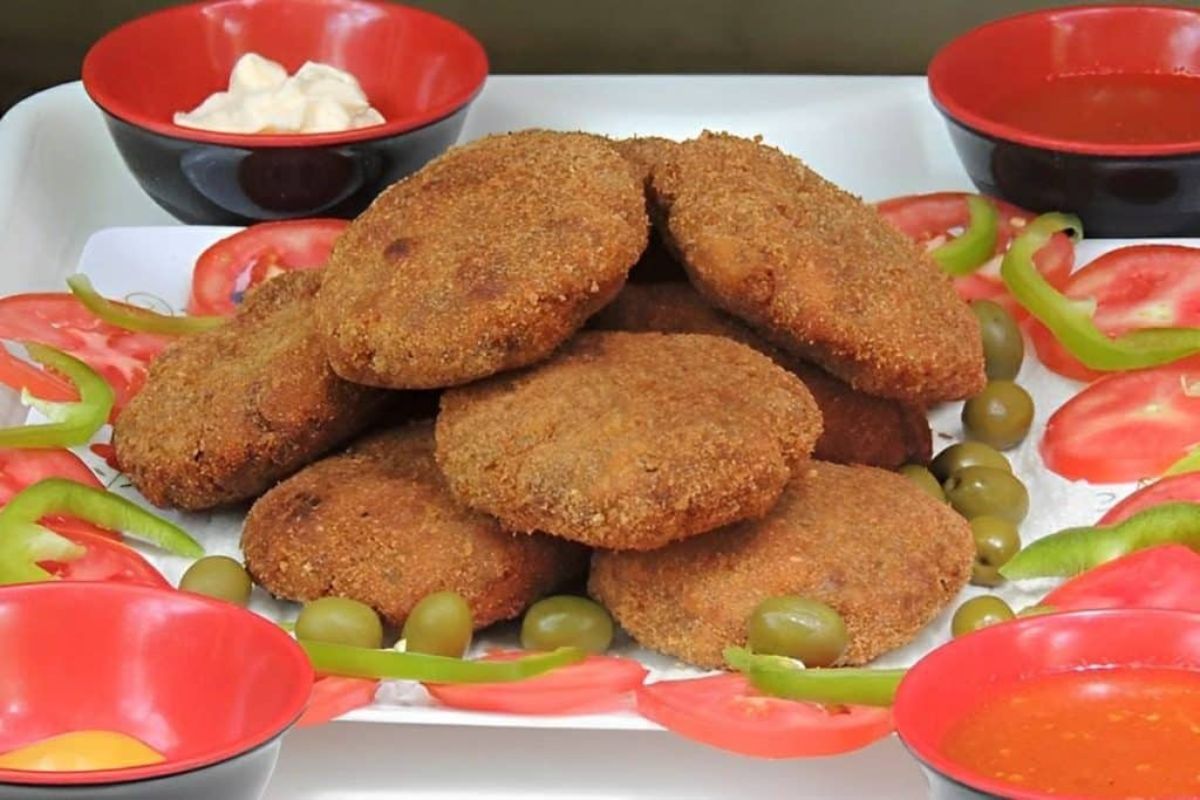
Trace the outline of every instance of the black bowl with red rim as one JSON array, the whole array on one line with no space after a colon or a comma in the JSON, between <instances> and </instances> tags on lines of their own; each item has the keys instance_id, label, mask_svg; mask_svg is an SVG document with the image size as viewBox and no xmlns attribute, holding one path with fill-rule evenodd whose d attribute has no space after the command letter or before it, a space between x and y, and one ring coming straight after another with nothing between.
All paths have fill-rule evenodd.
<instances>
[{"instance_id":1,"label":"black bowl with red rim","mask_svg":"<svg viewBox=\"0 0 1200 800\"><path fill-rule=\"evenodd\" d=\"M1045 10L999 20L969 31L940 50L929 64L928 75L931 98L946 120L951 138L968 175L980 191L1035 211L1065 211L1080 214L1087 234L1104 238L1200 235L1200 9L1150 6L1095 6Z\"/></svg>"},{"instance_id":2,"label":"black bowl with red rim","mask_svg":"<svg viewBox=\"0 0 1200 800\"><path fill-rule=\"evenodd\" d=\"M469 33L448 20L412 7L371 0L216 0L166 9L132 21L108 33L89 50L83 65L83 86L101 110L121 156L144 190L169 213L187 223L231 224L314 216L355 216L385 187L421 167L457 141L469 108L486 80L488 64L483 48ZM384 124L340 132L313 134L234 134L203 131L173 124L174 112L191 110L212 93L226 88L233 63L249 51L280 62L291 74L308 60L331 64L354 75L385 120Z\"/></svg>"}]
</instances>

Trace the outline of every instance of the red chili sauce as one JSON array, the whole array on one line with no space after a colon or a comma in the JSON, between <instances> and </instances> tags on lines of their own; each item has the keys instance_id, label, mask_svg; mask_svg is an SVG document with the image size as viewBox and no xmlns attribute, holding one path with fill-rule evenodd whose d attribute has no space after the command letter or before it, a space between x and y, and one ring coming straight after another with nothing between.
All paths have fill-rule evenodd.
<instances>
[{"instance_id":1,"label":"red chili sauce","mask_svg":"<svg viewBox=\"0 0 1200 800\"><path fill-rule=\"evenodd\" d=\"M1200 140L1200 77L1180 74L1108 74L1054 77L1005 98L988 113L996 121L1037 135L1058 139L1106 145L1175 143Z\"/></svg>"},{"instance_id":2,"label":"red chili sauce","mask_svg":"<svg viewBox=\"0 0 1200 800\"><path fill-rule=\"evenodd\" d=\"M1030 680L1004 690L986 700L949 730L941 747L946 757L976 773L1023 788L1046 793L1105 798L1200 797L1200 672L1178 669L1124 667L1067 672Z\"/></svg>"}]
</instances>

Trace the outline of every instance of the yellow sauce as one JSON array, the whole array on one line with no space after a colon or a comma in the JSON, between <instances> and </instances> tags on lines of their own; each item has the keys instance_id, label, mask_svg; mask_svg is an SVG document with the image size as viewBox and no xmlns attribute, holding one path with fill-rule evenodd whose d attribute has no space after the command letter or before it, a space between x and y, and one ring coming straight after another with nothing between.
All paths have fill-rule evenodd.
<instances>
[{"instance_id":1,"label":"yellow sauce","mask_svg":"<svg viewBox=\"0 0 1200 800\"><path fill-rule=\"evenodd\" d=\"M119 732L92 730L66 733L41 740L0 754L0 769L58 772L68 772L106 770L147 766L165 761L165 757L136 738Z\"/></svg>"}]
</instances>

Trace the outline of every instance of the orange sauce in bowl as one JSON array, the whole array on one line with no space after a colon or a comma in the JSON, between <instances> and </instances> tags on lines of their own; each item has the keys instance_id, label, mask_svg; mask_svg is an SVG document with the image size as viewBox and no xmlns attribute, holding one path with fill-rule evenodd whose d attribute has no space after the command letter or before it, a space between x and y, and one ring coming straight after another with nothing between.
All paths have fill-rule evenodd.
<instances>
[{"instance_id":1,"label":"orange sauce in bowl","mask_svg":"<svg viewBox=\"0 0 1200 800\"><path fill-rule=\"evenodd\" d=\"M1074 671L1041 677L999 691L953 725L941 743L944 756L976 773L1018 787L1045 793L1105 798L1200 797L1200 672L1178 669L1120 667Z\"/></svg>"},{"instance_id":2,"label":"orange sauce in bowl","mask_svg":"<svg viewBox=\"0 0 1200 800\"><path fill-rule=\"evenodd\" d=\"M1181 74L1101 74L1058 76L1007 95L987 113L995 121L1036 135L1070 141L1107 145L1143 145L1200 141L1200 76Z\"/></svg>"}]
</instances>

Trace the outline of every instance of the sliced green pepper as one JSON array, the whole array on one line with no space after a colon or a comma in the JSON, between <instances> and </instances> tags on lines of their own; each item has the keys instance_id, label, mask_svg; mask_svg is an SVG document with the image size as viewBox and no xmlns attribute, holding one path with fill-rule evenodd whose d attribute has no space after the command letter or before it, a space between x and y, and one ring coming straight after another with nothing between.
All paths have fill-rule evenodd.
<instances>
[{"instance_id":1,"label":"sliced green pepper","mask_svg":"<svg viewBox=\"0 0 1200 800\"><path fill-rule=\"evenodd\" d=\"M1070 577L1142 549L1164 544L1182 544L1200 552L1200 504L1186 503L1170 503L1149 508L1112 527L1081 527L1067 529L1035 541L1021 551L998 571L1006 578L1016 580L1044 577Z\"/></svg>"},{"instance_id":2,"label":"sliced green pepper","mask_svg":"<svg viewBox=\"0 0 1200 800\"><path fill-rule=\"evenodd\" d=\"M300 641L300 645L305 649L315 670L321 673L349 677L407 680L441 684L466 684L514 682L537 676L553 669L582 661L588 653L580 648L565 647L546 653L531 655L512 660L469 660L384 649L380 650L312 641Z\"/></svg>"},{"instance_id":3,"label":"sliced green pepper","mask_svg":"<svg viewBox=\"0 0 1200 800\"><path fill-rule=\"evenodd\" d=\"M742 648L727 648L724 653L726 661L730 666L745 674L754 687L766 694L781 698L830 705L852 705L889 706L893 703L896 689L907 670L901 669L804 668L787 659L774 656L756 655Z\"/></svg>"},{"instance_id":4,"label":"sliced green pepper","mask_svg":"<svg viewBox=\"0 0 1200 800\"><path fill-rule=\"evenodd\" d=\"M1081 231L1081 223L1075 216L1060 214L1046 214L1035 219L1011 245L1002 262L1001 275L1008 289L1023 307L1044 324L1070 353L1087 367L1101 371L1116 371L1145 368L1169 363L1200 352L1200 328L1157 328L1132 331L1114 338L1101 331L1093 321L1095 306L1093 301L1073 300L1061 294L1045 280L1033 263L1033 257L1055 233L1066 230Z\"/></svg>"},{"instance_id":5,"label":"sliced green pepper","mask_svg":"<svg viewBox=\"0 0 1200 800\"><path fill-rule=\"evenodd\" d=\"M85 275L77 274L68 278L67 283L72 293L86 308L103 321L126 330L165 335L187 335L217 327L228 321L225 317L211 316L165 315L149 310L110 301L99 294Z\"/></svg>"},{"instance_id":6,"label":"sliced green pepper","mask_svg":"<svg viewBox=\"0 0 1200 800\"><path fill-rule=\"evenodd\" d=\"M51 423L0 428L0 447L34 448L69 447L86 444L99 429L106 423L114 402L114 392L107 382L85 363L59 350L36 343L28 343L24 346L34 360L66 376L76 387L80 399L76 402L50 402L34 397L26 390L22 390L22 400L50 419Z\"/></svg>"},{"instance_id":7,"label":"sliced green pepper","mask_svg":"<svg viewBox=\"0 0 1200 800\"><path fill-rule=\"evenodd\" d=\"M1200 471L1200 448L1196 448L1170 466L1163 474L1165 476L1172 476L1192 472Z\"/></svg>"},{"instance_id":8,"label":"sliced green pepper","mask_svg":"<svg viewBox=\"0 0 1200 800\"><path fill-rule=\"evenodd\" d=\"M124 532L139 540L155 545L171 553L195 558L204 555L204 549L180 527L149 512L125 498L62 478L49 478L33 484L12 497L0 511L0 584L8 583L49 580L52 576L38 565L38 561L66 561L83 556L85 549L41 526L37 521L48 515L61 514L81 519L106 528Z\"/></svg>"},{"instance_id":9,"label":"sliced green pepper","mask_svg":"<svg viewBox=\"0 0 1200 800\"><path fill-rule=\"evenodd\" d=\"M995 207L987 198L977 195L968 195L966 199L970 217L967 229L959 236L933 250L930 255L946 273L956 277L970 275L992 258L995 250L999 224L999 216Z\"/></svg>"}]
</instances>

